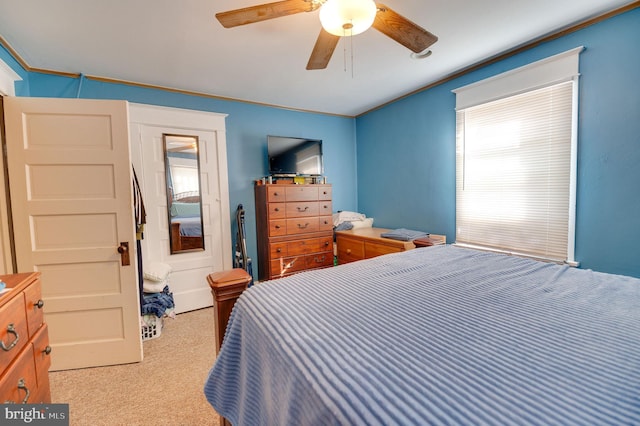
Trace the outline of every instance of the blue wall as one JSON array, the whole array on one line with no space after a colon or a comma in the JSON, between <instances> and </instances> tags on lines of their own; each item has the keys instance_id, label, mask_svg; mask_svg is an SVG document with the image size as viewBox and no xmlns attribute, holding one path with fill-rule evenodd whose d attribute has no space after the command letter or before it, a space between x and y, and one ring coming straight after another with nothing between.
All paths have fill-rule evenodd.
<instances>
[{"instance_id":1,"label":"blue wall","mask_svg":"<svg viewBox=\"0 0 640 426\"><path fill-rule=\"evenodd\" d=\"M531 49L522 53L409 97L357 118L358 205L361 212L373 217L378 227L405 227L447 235L448 242L455 240L455 96L450 90L582 45L586 47L580 58L579 138L576 241L576 258L583 268L640 277L640 124L640 8L626 13ZM438 61L436 53L427 60Z\"/></svg>"},{"instance_id":2,"label":"blue wall","mask_svg":"<svg viewBox=\"0 0 640 426\"><path fill-rule=\"evenodd\" d=\"M268 134L323 139L325 177L333 186L333 210L357 210L356 160L355 139L355 120L351 118L294 111L248 103L215 99L210 97L189 95L131 85L109 83L88 79L69 78L56 75L24 71L4 49L0 46L0 57L24 79L20 92L16 89L18 96L102 99L123 99L131 102L207 111L228 114L226 120L227 156L233 241L236 233L235 212L237 205L241 203L244 207L249 256L257 261L255 218L255 207L253 191L253 181L267 174L266 138Z\"/></svg>"},{"instance_id":3,"label":"blue wall","mask_svg":"<svg viewBox=\"0 0 640 426\"><path fill-rule=\"evenodd\" d=\"M247 231L250 256L255 257L255 216L252 181L266 174L266 134L273 134L319 138L325 141L325 172L334 187L334 210L354 210L362 212L375 219L375 225L383 227L404 227L445 234L450 242L455 240L455 97L451 90L581 45L587 48L581 55L576 248L576 258L583 268L640 277L640 190L636 187L640 181L640 94L638 78L640 71L640 8L541 45L512 57L406 98L355 119L299 112L239 102L227 101L126 85L83 80L80 94L81 98L124 99L135 102L226 113L230 200L233 214L238 203L243 203L247 211ZM15 87L19 96L77 97L80 80L24 71L4 49L0 48L0 57L26 80ZM428 61L438 60L435 53Z\"/></svg>"}]
</instances>

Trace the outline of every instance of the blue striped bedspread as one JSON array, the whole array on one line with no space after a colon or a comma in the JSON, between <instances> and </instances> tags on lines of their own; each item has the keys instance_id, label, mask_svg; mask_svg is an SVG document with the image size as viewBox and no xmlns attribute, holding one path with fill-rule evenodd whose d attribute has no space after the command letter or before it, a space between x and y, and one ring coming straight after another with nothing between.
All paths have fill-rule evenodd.
<instances>
[{"instance_id":1,"label":"blue striped bedspread","mask_svg":"<svg viewBox=\"0 0 640 426\"><path fill-rule=\"evenodd\" d=\"M434 246L300 274L253 286L240 297L232 313L224 343L205 384L204 393L216 411L237 425L640 425L640 280L451 246Z\"/></svg>"}]
</instances>

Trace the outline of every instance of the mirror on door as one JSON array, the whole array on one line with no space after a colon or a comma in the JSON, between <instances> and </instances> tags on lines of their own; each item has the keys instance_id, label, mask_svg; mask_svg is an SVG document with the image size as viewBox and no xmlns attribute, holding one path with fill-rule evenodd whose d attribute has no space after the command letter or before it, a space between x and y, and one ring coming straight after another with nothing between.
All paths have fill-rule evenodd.
<instances>
[{"instance_id":1,"label":"mirror on door","mask_svg":"<svg viewBox=\"0 0 640 426\"><path fill-rule=\"evenodd\" d=\"M168 134L163 134L165 167L165 173L170 246L171 254L200 250L204 250L203 215L202 211L198 145L199 141L197 136Z\"/></svg>"}]
</instances>

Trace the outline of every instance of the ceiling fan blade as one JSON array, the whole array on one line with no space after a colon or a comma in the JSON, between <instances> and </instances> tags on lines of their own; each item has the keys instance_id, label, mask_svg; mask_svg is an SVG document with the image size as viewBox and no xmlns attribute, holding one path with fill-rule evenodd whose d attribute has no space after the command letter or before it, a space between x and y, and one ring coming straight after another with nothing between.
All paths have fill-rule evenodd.
<instances>
[{"instance_id":1,"label":"ceiling fan blade","mask_svg":"<svg viewBox=\"0 0 640 426\"><path fill-rule=\"evenodd\" d=\"M322 69L326 68L338 43L340 39L340 36L336 36L329 33L323 29L321 29L306 68L307 70Z\"/></svg>"},{"instance_id":2,"label":"ceiling fan blade","mask_svg":"<svg viewBox=\"0 0 640 426\"><path fill-rule=\"evenodd\" d=\"M217 13L215 16L225 28L231 28L237 26L244 25L299 13L314 10L314 8L309 1L301 0L286 0L277 2L248 7L230 11Z\"/></svg>"},{"instance_id":3,"label":"ceiling fan blade","mask_svg":"<svg viewBox=\"0 0 640 426\"><path fill-rule=\"evenodd\" d=\"M438 40L437 36L431 33L404 17L400 15L385 5L378 3L377 5L378 11L372 26L377 30L416 53L422 52Z\"/></svg>"}]
</instances>

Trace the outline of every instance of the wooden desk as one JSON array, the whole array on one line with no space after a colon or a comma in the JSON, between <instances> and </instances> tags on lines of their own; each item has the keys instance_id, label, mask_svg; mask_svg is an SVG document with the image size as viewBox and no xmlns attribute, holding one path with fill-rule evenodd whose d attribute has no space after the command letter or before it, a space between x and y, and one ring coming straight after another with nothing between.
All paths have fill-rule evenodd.
<instances>
[{"instance_id":1,"label":"wooden desk","mask_svg":"<svg viewBox=\"0 0 640 426\"><path fill-rule=\"evenodd\" d=\"M416 247L412 241L403 241L386 238L379 236L383 233L390 231L390 229L380 228L362 228L343 231L335 231L338 257L338 263L342 264L364 259L371 258L385 254L404 251L412 249ZM442 235L430 234L430 238L446 243L446 236Z\"/></svg>"}]
</instances>

